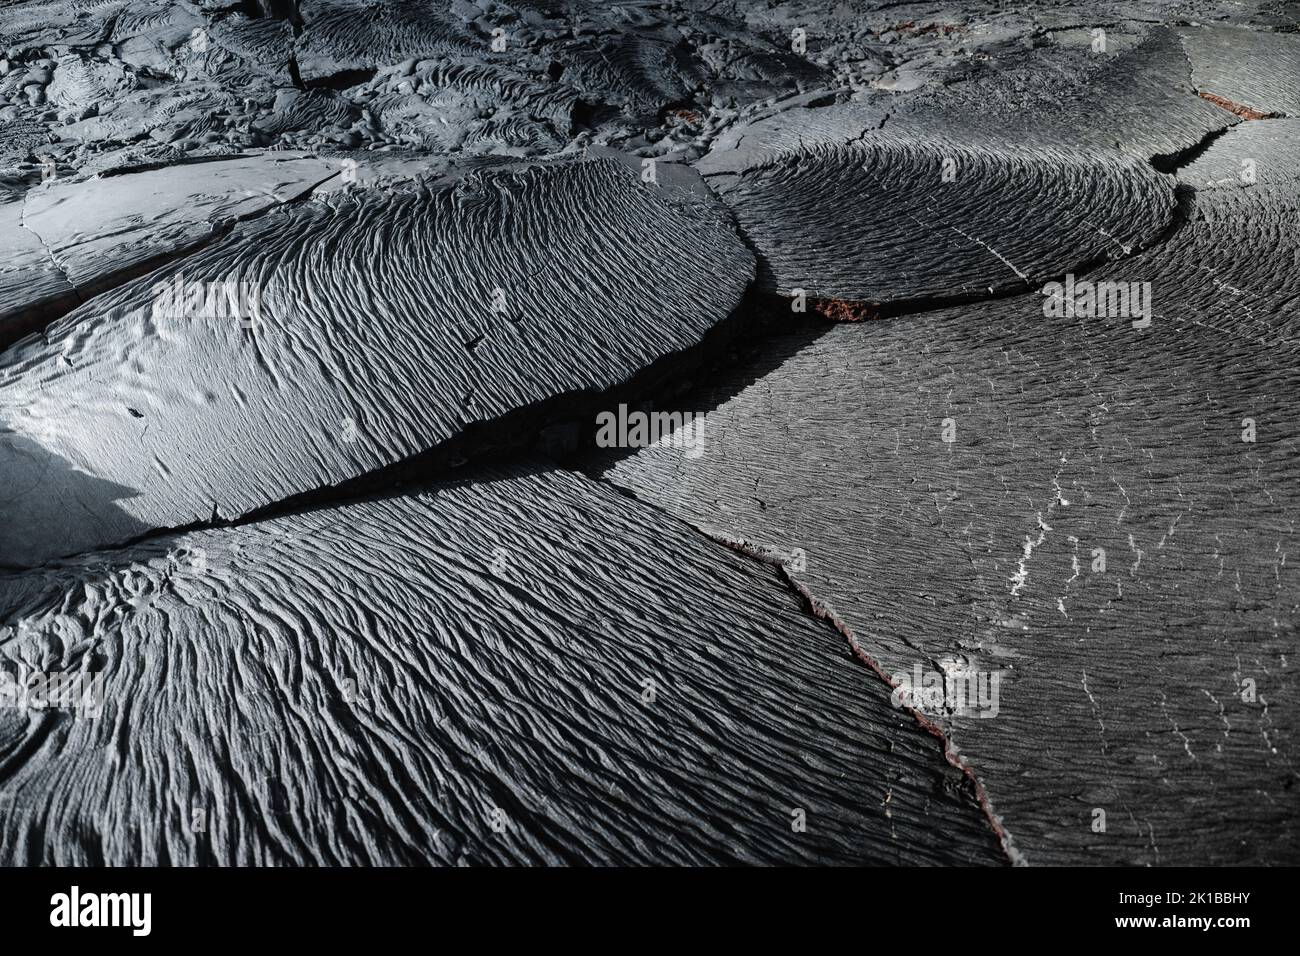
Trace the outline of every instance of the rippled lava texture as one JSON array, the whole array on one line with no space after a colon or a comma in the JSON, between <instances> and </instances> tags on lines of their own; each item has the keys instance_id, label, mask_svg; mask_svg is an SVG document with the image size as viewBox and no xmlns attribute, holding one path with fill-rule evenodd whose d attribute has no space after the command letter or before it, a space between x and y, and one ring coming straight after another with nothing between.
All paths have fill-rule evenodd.
<instances>
[{"instance_id":1,"label":"rippled lava texture","mask_svg":"<svg viewBox=\"0 0 1300 956\"><path fill-rule=\"evenodd\" d=\"M1003 4L266 0L64 0L0 5L0 864L1300 864L1296 737L1300 541L1300 12L1294 3L1212 0Z\"/></svg>"}]
</instances>

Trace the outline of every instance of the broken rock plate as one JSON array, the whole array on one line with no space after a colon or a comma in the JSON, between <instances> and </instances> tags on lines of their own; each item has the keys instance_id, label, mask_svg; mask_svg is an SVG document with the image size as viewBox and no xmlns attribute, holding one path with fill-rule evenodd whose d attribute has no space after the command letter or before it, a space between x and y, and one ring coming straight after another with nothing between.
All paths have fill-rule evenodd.
<instances>
[{"instance_id":1,"label":"broken rock plate","mask_svg":"<svg viewBox=\"0 0 1300 956\"><path fill-rule=\"evenodd\" d=\"M3 427L0 437L0 475L11 492L0 506L0 564L19 566L127 540L149 530L233 518L297 495L336 485L428 451L464 432L559 397L600 393L701 342L738 304L753 274L753 260L723 209L688 169L651 183L624 164L605 157L529 165L489 166L391 188L349 190L267 215L194 254L88 302L36 339L9 350L0 361Z\"/></svg>"}]
</instances>

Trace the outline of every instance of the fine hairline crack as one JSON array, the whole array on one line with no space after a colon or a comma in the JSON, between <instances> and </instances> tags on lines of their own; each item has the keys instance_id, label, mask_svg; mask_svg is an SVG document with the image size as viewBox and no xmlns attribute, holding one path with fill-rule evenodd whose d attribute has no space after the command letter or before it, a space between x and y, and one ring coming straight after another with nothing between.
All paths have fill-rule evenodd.
<instances>
[{"instance_id":1,"label":"fine hairline crack","mask_svg":"<svg viewBox=\"0 0 1300 956\"><path fill-rule=\"evenodd\" d=\"M281 200L274 190L266 194L273 202L241 215L207 220L208 232L192 243L158 253L133 266L93 277L84 288L75 281L41 234L26 222L28 203L35 189L31 187L22 195L19 226L37 239L51 266L59 273L77 304L68 308L47 305L33 332L42 336L58 321L99 296L113 291L156 270L191 258L208 246L231 233L238 225L253 221L276 211L301 204L313 198L323 185L342 175L339 169L305 185L300 193ZM169 167L146 164L125 170L109 171L112 176L138 174ZM228 157L211 157L197 160L204 163L236 160L245 158L242 154ZM131 232L131 226L114 233L103 234L100 238ZM0 339L0 349L7 348L14 343ZM296 158L274 160L278 162L294 162Z\"/></svg>"}]
</instances>

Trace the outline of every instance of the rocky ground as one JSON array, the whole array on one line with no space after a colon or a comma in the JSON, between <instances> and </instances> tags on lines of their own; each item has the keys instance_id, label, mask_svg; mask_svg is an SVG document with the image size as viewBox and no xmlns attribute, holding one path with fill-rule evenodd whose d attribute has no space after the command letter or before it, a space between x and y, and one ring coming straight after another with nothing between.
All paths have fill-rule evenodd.
<instances>
[{"instance_id":1,"label":"rocky ground","mask_svg":"<svg viewBox=\"0 0 1300 956\"><path fill-rule=\"evenodd\" d=\"M0 4L0 757L0 862L8 864L555 863L1298 864L1296 721L1300 468L1300 6L1291 2L833 3L262 0L187 2L68 0Z\"/></svg>"}]
</instances>

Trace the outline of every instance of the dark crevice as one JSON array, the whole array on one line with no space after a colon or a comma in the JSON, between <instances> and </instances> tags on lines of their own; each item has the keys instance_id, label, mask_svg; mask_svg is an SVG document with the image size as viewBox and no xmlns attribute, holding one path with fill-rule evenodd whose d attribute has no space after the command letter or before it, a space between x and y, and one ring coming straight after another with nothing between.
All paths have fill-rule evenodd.
<instances>
[{"instance_id":1,"label":"dark crevice","mask_svg":"<svg viewBox=\"0 0 1300 956\"><path fill-rule=\"evenodd\" d=\"M1209 132L1198 141L1182 149L1172 153L1154 155L1150 160L1150 165L1161 173L1174 174L1180 169L1190 164L1202 156L1216 140L1237 125L1233 124Z\"/></svg>"},{"instance_id":2,"label":"dark crevice","mask_svg":"<svg viewBox=\"0 0 1300 956\"><path fill-rule=\"evenodd\" d=\"M257 154L237 153L208 156L190 156L173 159L150 161L115 167L96 173L96 177L102 179L164 169L210 163L228 162L234 160L248 158Z\"/></svg>"},{"instance_id":3,"label":"dark crevice","mask_svg":"<svg viewBox=\"0 0 1300 956\"><path fill-rule=\"evenodd\" d=\"M827 297L808 296L806 302L807 312L819 314L833 324L881 319L893 319L976 303L990 303L1014 299L1039 290L1047 283L1063 281L1065 273L1058 273L1030 281L1017 281L991 291L978 291L911 298L890 302L875 302ZM1079 280L1108 264L1119 260L1110 254L1104 253L1070 267L1067 271ZM1133 250L1153 248L1161 244L1180 224L1179 215L1175 212L1164 234ZM792 308L793 298L777 293L769 293L773 301L782 303L787 310Z\"/></svg>"},{"instance_id":4,"label":"dark crevice","mask_svg":"<svg viewBox=\"0 0 1300 956\"><path fill-rule=\"evenodd\" d=\"M239 5L240 12L251 19L260 19L267 18L288 22L296 27L301 27L302 21L298 0L240 0Z\"/></svg>"},{"instance_id":5,"label":"dark crevice","mask_svg":"<svg viewBox=\"0 0 1300 956\"><path fill-rule=\"evenodd\" d=\"M341 71L327 76L319 77L304 82L299 78L298 83L303 89L342 91L371 81L377 74L377 68L359 68ZM296 59L291 59L291 71L295 76L299 75Z\"/></svg>"},{"instance_id":6,"label":"dark crevice","mask_svg":"<svg viewBox=\"0 0 1300 956\"><path fill-rule=\"evenodd\" d=\"M1194 220L1196 204L1196 190L1191 186L1185 183L1179 183L1175 188L1176 208L1166 227L1152 244L1151 248L1159 248L1167 245L1180 230L1188 223Z\"/></svg>"},{"instance_id":7,"label":"dark crevice","mask_svg":"<svg viewBox=\"0 0 1300 956\"><path fill-rule=\"evenodd\" d=\"M451 479L467 465L507 464L527 455L558 459L575 454L585 432L595 436L595 413L616 404L643 402L648 395L658 395L681 389L682 379L711 364L716 368L721 354L748 329L755 311L748 295L731 314L708 331L697 345L659 357L626 381L600 393L589 389L562 394L515 409L492 420L466 423L455 436L417 454L338 483L294 494L236 517L222 516L220 504L214 501L211 516L183 525L151 529L117 544L94 546L26 569L0 564L4 571L30 570L55 565L66 559L90 553L110 558L116 554L130 561L128 550L137 544L194 531L238 527L295 514L337 507L373 496L401 494L434 481Z\"/></svg>"},{"instance_id":8,"label":"dark crevice","mask_svg":"<svg viewBox=\"0 0 1300 956\"><path fill-rule=\"evenodd\" d=\"M618 115L619 110L614 107L598 103L591 103L583 99L578 99L571 110L569 135L573 135L586 130L594 130L606 119Z\"/></svg>"}]
</instances>

